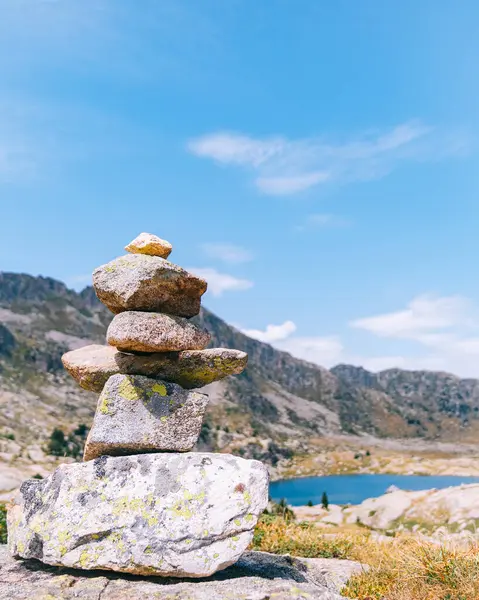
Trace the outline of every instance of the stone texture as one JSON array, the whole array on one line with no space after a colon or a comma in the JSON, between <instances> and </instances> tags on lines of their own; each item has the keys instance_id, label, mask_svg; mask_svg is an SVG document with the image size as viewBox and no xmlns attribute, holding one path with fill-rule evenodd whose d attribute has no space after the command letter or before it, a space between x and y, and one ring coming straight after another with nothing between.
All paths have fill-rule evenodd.
<instances>
[{"instance_id":1,"label":"stone texture","mask_svg":"<svg viewBox=\"0 0 479 600\"><path fill-rule=\"evenodd\" d=\"M115 314L128 310L156 311L186 317L191 317L199 313L201 298L207 288L206 281L189 273L180 267L159 257L140 254L128 254L99 267L93 272L93 285L98 298Z\"/></svg>"},{"instance_id":2,"label":"stone texture","mask_svg":"<svg viewBox=\"0 0 479 600\"><path fill-rule=\"evenodd\" d=\"M118 314L114 317L107 330L107 341L110 345L127 352L158 352L205 349L211 338L210 334L205 330L198 327L184 318L171 316L166 314L134 311L129 311Z\"/></svg>"},{"instance_id":3,"label":"stone texture","mask_svg":"<svg viewBox=\"0 0 479 600\"><path fill-rule=\"evenodd\" d=\"M172 246L169 242L149 233L142 233L131 242L124 248L129 252L135 254L142 254L152 256L157 256L166 259L170 254L172 250Z\"/></svg>"},{"instance_id":4,"label":"stone texture","mask_svg":"<svg viewBox=\"0 0 479 600\"><path fill-rule=\"evenodd\" d=\"M268 475L266 467L260 462L223 454L201 453L165 453L117 457L102 457L92 461L59 466L50 477L43 480L30 479L24 482L16 499L8 512L9 550L14 557L37 558L47 564L85 569L104 569L137 574L195 578L208 576L236 562L250 543L257 519L266 506L268 497Z\"/></svg>"},{"instance_id":5,"label":"stone texture","mask_svg":"<svg viewBox=\"0 0 479 600\"><path fill-rule=\"evenodd\" d=\"M293 558L258 552L247 552L235 564L207 579L191 581L192 580L127 577L120 574L97 571L84 575L81 571L70 569L59 569L44 565L34 560L16 561L9 556L5 546L0 546L0 600L100 600L228 600L297 600L342 600L339 586L330 587L338 569L349 576L361 570L361 564L346 560Z\"/></svg>"},{"instance_id":6,"label":"stone texture","mask_svg":"<svg viewBox=\"0 0 479 600\"><path fill-rule=\"evenodd\" d=\"M105 454L111 456L149 452L168 451L183 452L191 450L196 443L200 434L202 421L208 402L208 395L197 392L189 392L177 385L137 375L125 375L119 374L111 377L107 382L100 396L92 426L85 445L84 460L90 460Z\"/></svg>"},{"instance_id":7,"label":"stone texture","mask_svg":"<svg viewBox=\"0 0 479 600\"><path fill-rule=\"evenodd\" d=\"M143 355L122 353L110 346L92 345L65 353L62 358L64 367L83 389L100 393L109 377L119 373L144 375L149 377L158 378L178 384L187 389L198 388L228 376L241 373L246 366L248 357L246 353L241 351L222 348L176 352L166 352Z\"/></svg>"}]
</instances>

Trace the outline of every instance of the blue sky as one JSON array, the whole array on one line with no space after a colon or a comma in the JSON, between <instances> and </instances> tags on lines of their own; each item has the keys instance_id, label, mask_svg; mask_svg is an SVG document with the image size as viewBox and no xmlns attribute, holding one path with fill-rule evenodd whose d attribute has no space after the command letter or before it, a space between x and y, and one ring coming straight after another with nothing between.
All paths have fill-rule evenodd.
<instances>
[{"instance_id":1,"label":"blue sky","mask_svg":"<svg viewBox=\"0 0 479 600\"><path fill-rule=\"evenodd\" d=\"M80 290L95 267L122 253L123 246L143 230L152 232L173 242L172 260L206 276L210 285L204 304L230 323L293 354L326 366L348 361L375 370L394 366L446 370L465 376L479 376L478 188L479 76L477 69L479 4L472 0L360 0L142 0L0 0L0 270L53 276Z\"/></svg>"}]
</instances>

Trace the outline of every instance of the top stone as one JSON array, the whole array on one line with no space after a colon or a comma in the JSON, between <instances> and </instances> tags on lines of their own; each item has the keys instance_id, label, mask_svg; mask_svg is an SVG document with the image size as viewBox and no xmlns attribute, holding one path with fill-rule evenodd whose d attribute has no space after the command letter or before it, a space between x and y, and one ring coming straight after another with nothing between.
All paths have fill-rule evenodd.
<instances>
[{"instance_id":1,"label":"top stone","mask_svg":"<svg viewBox=\"0 0 479 600\"><path fill-rule=\"evenodd\" d=\"M109 308L115 314L125 311L136 311L159 312L189 318L198 314L200 309L201 297L208 287L205 280L189 273L180 267L160 257L141 254L129 254L115 259L108 263L97 268L93 274L93 285L99 300Z\"/></svg>"},{"instance_id":2,"label":"top stone","mask_svg":"<svg viewBox=\"0 0 479 600\"><path fill-rule=\"evenodd\" d=\"M142 233L124 248L129 252L135 254L142 254L152 256L157 256L166 259L170 254L172 250L172 246L169 242L149 233Z\"/></svg>"}]
</instances>

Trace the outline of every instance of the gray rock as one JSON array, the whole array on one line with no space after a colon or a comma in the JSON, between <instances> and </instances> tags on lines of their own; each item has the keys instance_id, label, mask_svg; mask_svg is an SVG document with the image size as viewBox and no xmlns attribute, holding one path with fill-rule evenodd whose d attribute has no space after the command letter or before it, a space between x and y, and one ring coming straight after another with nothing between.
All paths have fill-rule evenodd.
<instances>
[{"instance_id":1,"label":"gray rock","mask_svg":"<svg viewBox=\"0 0 479 600\"><path fill-rule=\"evenodd\" d=\"M153 256L158 256L165 259L168 257L172 250L172 246L169 242L149 233L142 233L125 247L128 252L136 254L143 254Z\"/></svg>"},{"instance_id":2,"label":"gray rock","mask_svg":"<svg viewBox=\"0 0 479 600\"><path fill-rule=\"evenodd\" d=\"M268 497L268 475L266 467L260 462L223 454L201 453L165 453L117 457L102 457L92 461L59 466L50 477L43 480L30 479L23 483L15 502L8 512L9 550L14 557L35 558L47 564L85 569L103 569L137 574L195 578L208 576L236 562L251 541L257 519L266 506Z\"/></svg>"},{"instance_id":3,"label":"gray rock","mask_svg":"<svg viewBox=\"0 0 479 600\"><path fill-rule=\"evenodd\" d=\"M17 561L10 557L5 547L0 546L0 600L99 600L209 600L276 600L340 600L344 597L326 586L323 575L315 568L316 562L326 563L331 559L311 559L293 558L257 552L246 552L235 565L207 579L193 581L177 579L139 578L125 578L121 574L92 572L85 576L79 571L63 569L59 570L31 560ZM357 562L330 560L335 566L343 562L342 569L354 571L361 568ZM37 596L41 589L43 596ZM326 564L321 570L327 570Z\"/></svg>"},{"instance_id":4,"label":"gray rock","mask_svg":"<svg viewBox=\"0 0 479 600\"><path fill-rule=\"evenodd\" d=\"M165 314L134 311L127 311L119 314L114 317L107 330L107 341L110 345L127 352L158 352L205 349L211 338L210 334L205 330L198 327L186 319Z\"/></svg>"},{"instance_id":5,"label":"gray rock","mask_svg":"<svg viewBox=\"0 0 479 600\"><path fill-rule=\"evenodd\" d=\"M122 353L110 346L92 345L65 353L62 358L64 367L83 389L101 393L106 382L112 375L120 373L131 374L139 374L176 383L187 389L198 388L228 376L241 373L247 365L247 354L241 351L222 348L156 353L144 355Z\"/></svg>"},{"instance_id":6,"label":"gray rock","mask_svg":"<svg viewBox=\"0 0 479 600\"><path fill-rule=\"evenodd\" d=\"M191 317L199 313L201 298L207 288L207 281L189 273L180 267L160 257L140 254L128 254L99 267L93 272L93 286L98 297L112 312L116 314L126 310L135 310L163 312L184 317Z\"/></svg>"},{"instance_id":7,"label":"gray rock","mask_svg":"<svg viewBox=\"0 0 479 600\"><path fill-rule=\"evenodd\" d=\"M147 452L170 451L183 452L191 450L196 443L200 434L202 421L208 402L208 395L197 392L189 392L175 384L152 379L143 376L118 374L111 377L107 382L100 396L92 426L85 445L84 460L90 460L103 455L114 456Z\"/></svg>"}]
</instances>

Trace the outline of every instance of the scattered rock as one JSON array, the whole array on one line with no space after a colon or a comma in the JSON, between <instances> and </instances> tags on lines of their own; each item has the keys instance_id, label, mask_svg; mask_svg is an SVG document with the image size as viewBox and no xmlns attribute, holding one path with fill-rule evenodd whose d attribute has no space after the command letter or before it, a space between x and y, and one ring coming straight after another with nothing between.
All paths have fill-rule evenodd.
<instances>
[{"instance_id":1,"label":"scattered rock","mask_svg":"<svg viewBox=\"0 0 479 600\"><path fill-rule=\"evenodd\" d=\"M131 242L124 248L129 252L135 254L142 254L152 256L157 256L166 259L172 251L172 246L169 242L149 233L142 233Z\"/></svg>"},{"instance_id":2,"label":"scattered rock","mask_svg":"<svg viewBox=\"0 0 479 600\"><path fill-rule=\"evenodd\" d=\"M189 273L180 267L159 257L140 254L128 254L97 268L93 274L93 285L98 298L115 314L128 310L138 310L160 312L186 317L191 317L199 314L201 298L207 288L207 281Z\"/></svg>"},{"instance_id":3,"label":"scattered rock","mask_svg":"<svg viewBox=\"0 0 479 600\"><path fill-rule=\"evenodd\" d=\"M223 454L201 453L166 453L115 457L103 456L93 461L60 466L51 476L43 480L28 480L23 483L14 504L8 512L9 548L13 556L38 559L47 564L85 569L105 569L136 574L181 577L206 577L236 562L251 541L255 525L268 500L268 475L266 467L260 462Z\"/></svg>"},{"instance_id":4,"label":"scattered rock","mask_svg":"<svg viewBox=\"0 0 479 600\"><path fill-rule=\"evenodd\" d=\"M0 546L0 571L1 577L0 600L28 600L37 599L86 600L135 600L157 599L182 600L279 600L342 600L342 596L330 586L335 579L334 572L339 569L343 572L357 572L362 568L359 563L329 559L308 559L280 556L259 552L246 552L235 565L207 579L193 581L189 580L128 577L106 572L92 572L87 576L78 570L50 567L33 560L16 561L9 556L5 547ZM43 596L38 596L39 589L43 592Z\"/></svg>"},{"instance_id":5,"label":"scattered rock","mask_svg":"<svg viewBox=\"0 0 479 600\"><path fill-rule=\"evenodd\" d=\"M184 452L192 449L199 437L202 421L208 402L208 395L197 392L188 392L176 384L163 382L138 375L126 375L118 374L109 378L100 396L93 423L85 445L84 460L90 460L103 455L113 456L146 452L169 451Z\"/></svg>"},{"instance_id":6,"label":"scattered rock","mask_svg":"<svg viewBox=\"0 0 479 600\"><path fill-rule=\"evenodd\" d=\"M228 376L241 373L247 365L247 354L241 351L222 348L199 350L190 350L179 352L166 352L143 355L122 353L110 346L90 345L77 350L71 351L63 355L62 360L64 367L82 388L96 392L101 392L106 382L112 375L120 373L131 374L139 374L176 383L187 389L198 388Z\"/></svg>"},{"instance_id":7,"label":"scattered rock","mask_svg":"<svg viewBox=\"0 0 479 600\"><path fill-rule=\"evenodd\" d=\"M153 313L134 311L128 311L116 315L111 322L107 332L107 342L122 351L131 352L158 352L205 349L211 338L209 333L183 318L159 313Z\"/></svg>"}]
</instances>

